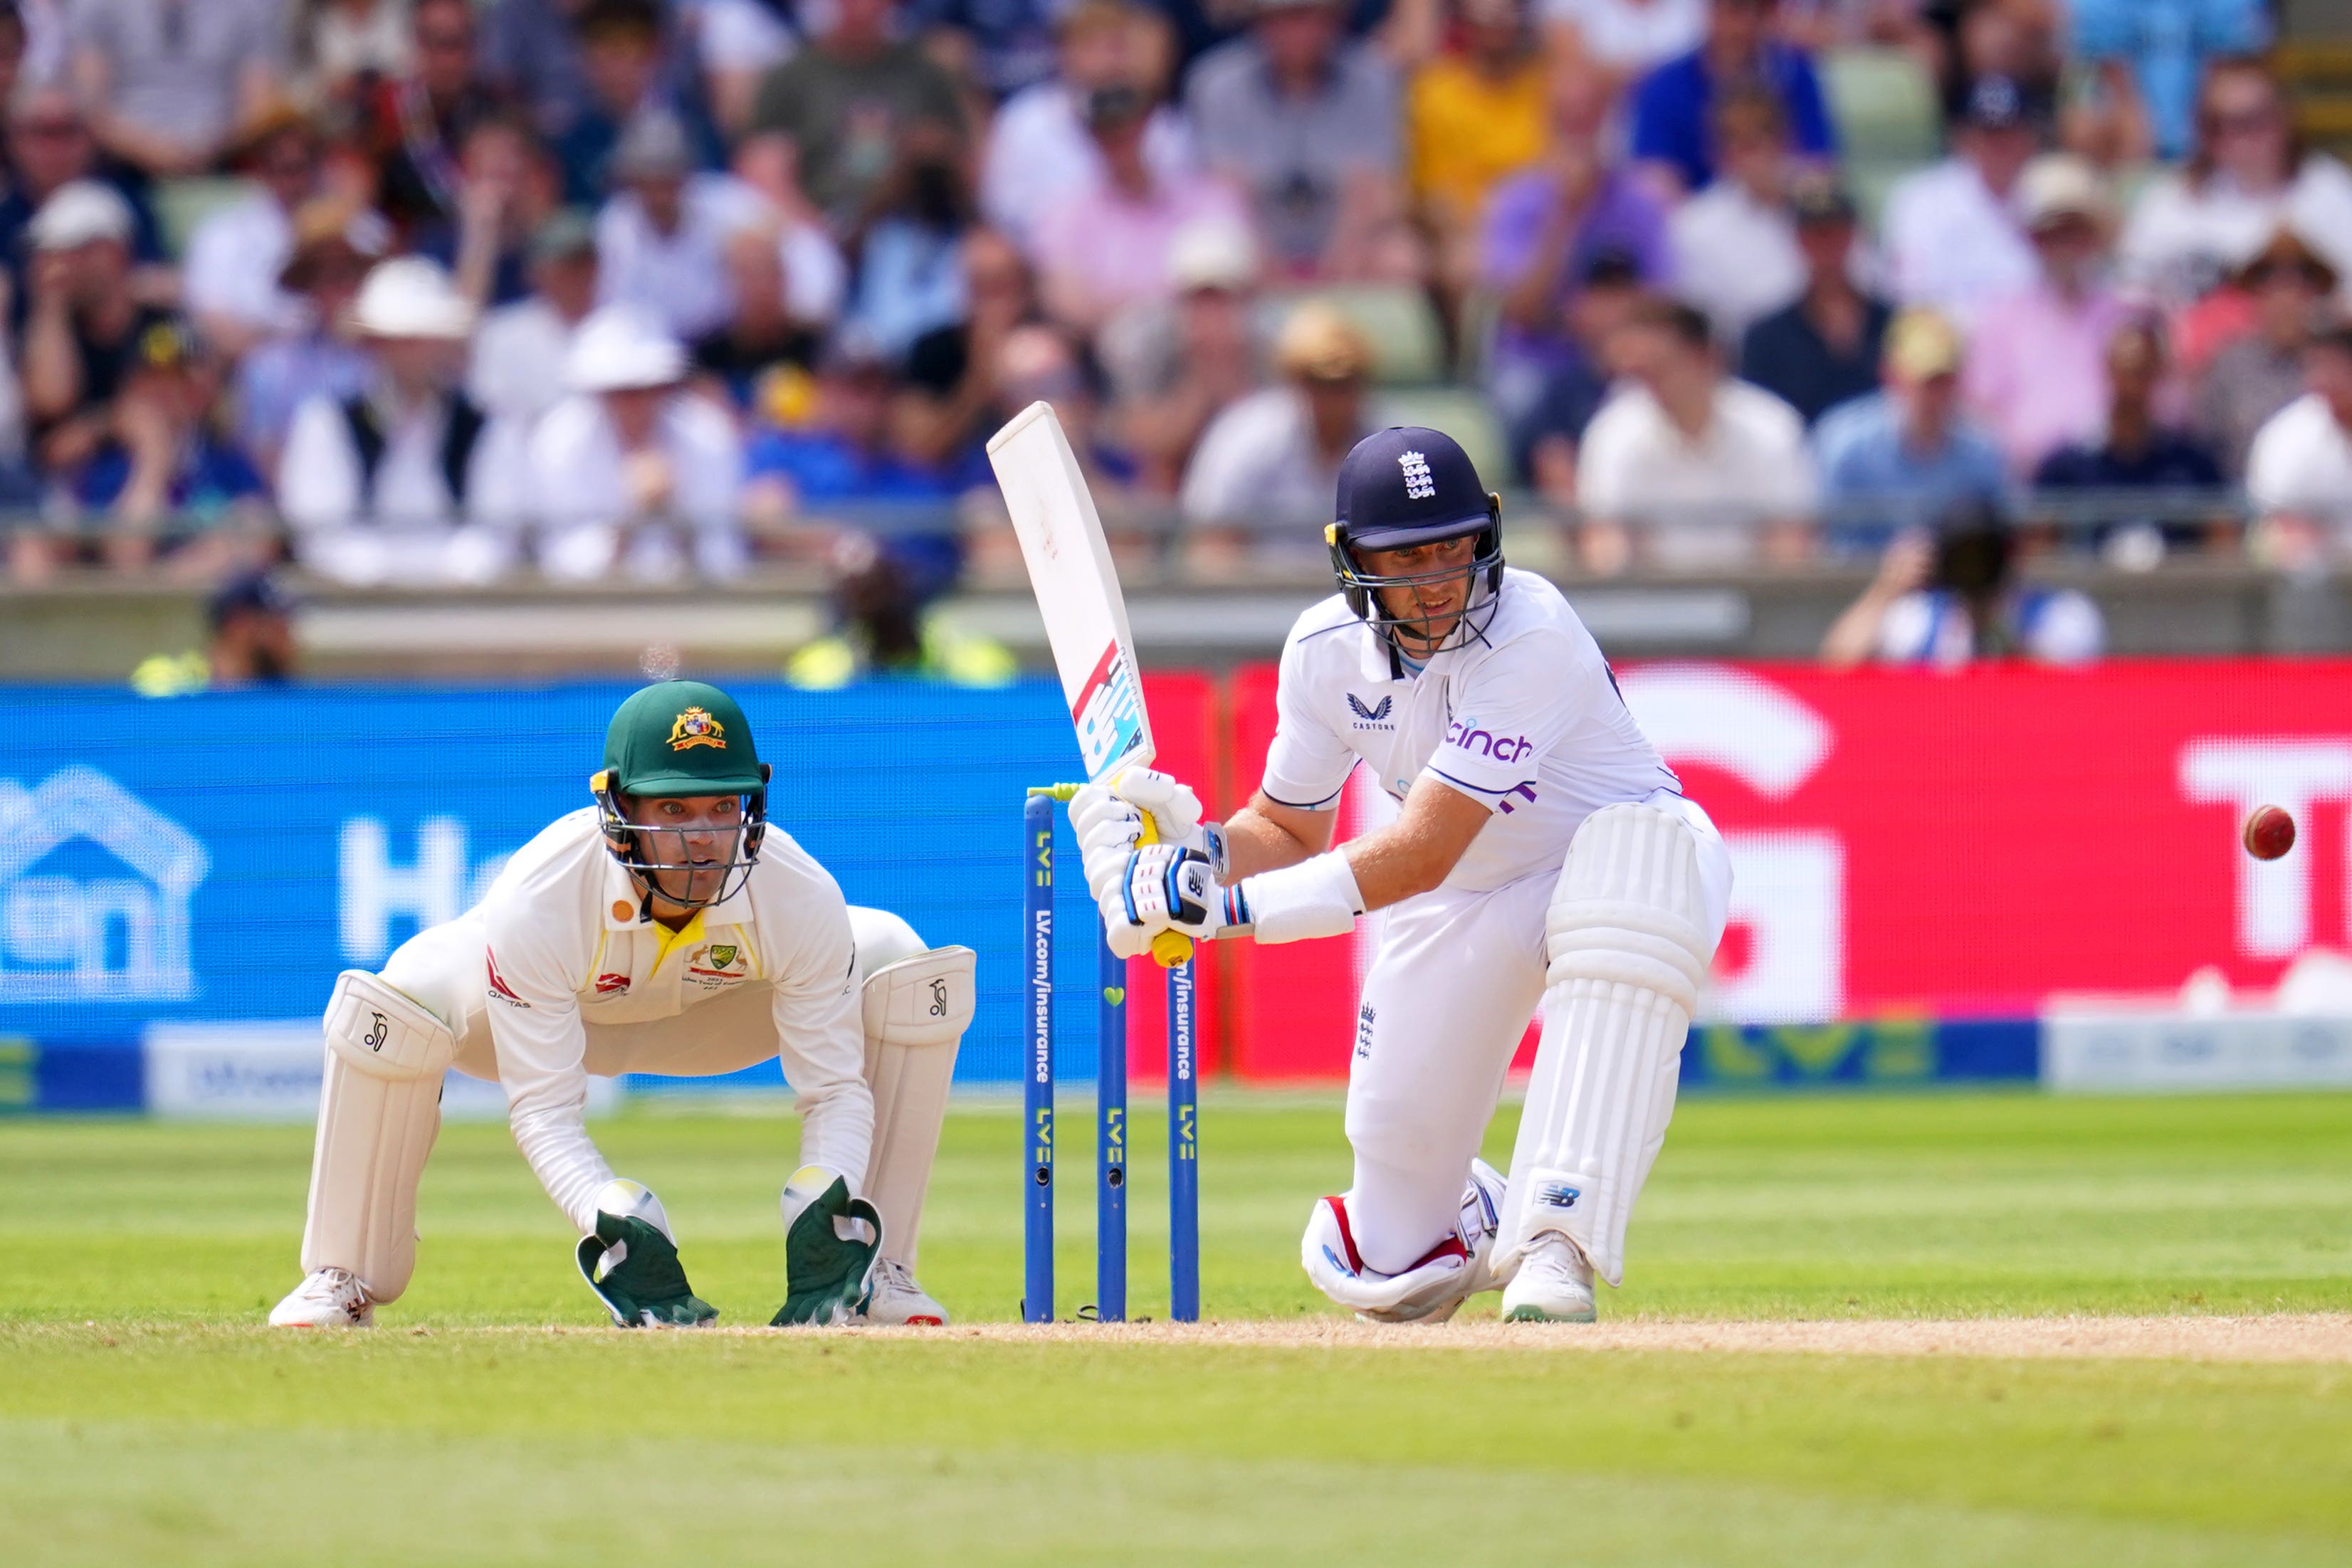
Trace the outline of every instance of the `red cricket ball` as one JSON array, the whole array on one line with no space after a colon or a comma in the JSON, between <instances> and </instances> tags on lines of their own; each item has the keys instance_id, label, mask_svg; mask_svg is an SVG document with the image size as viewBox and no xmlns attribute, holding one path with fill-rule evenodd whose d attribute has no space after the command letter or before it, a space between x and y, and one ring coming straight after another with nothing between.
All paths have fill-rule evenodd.
<instances>
[{"instance_id":1,"label":"red cricket ball","mask_svg":"<svg viewBox=\"0 0 2352 1568\"><path fill-rule=\"evenodd\" d=\"M2244 823L2242 841L2247 852L2258 860L2273 862L2287 853L2294 844L2296 833L2294 819L2286 810L2276 806L2263 805L2251 813Z\"/></svg>"}]
</instances>

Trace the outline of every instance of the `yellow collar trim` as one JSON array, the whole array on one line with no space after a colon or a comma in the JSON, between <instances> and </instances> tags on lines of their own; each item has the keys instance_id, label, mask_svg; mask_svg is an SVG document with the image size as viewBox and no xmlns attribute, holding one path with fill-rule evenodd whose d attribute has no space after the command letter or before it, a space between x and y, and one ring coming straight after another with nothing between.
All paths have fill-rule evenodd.
<instances>
[{"instance_id":1,"label":"yellow collar trim","mask_svg":"<svg viewBox=\"0 0 2352 1568\"><path fill-rule=\"evenodd\" d=\"M705 934L704 912L698 909L687 925L675 932L656 923L654 928L659 933L657 952L654 969L657 969L676 949L703 940Z\"/></svg>"}]
</instances>

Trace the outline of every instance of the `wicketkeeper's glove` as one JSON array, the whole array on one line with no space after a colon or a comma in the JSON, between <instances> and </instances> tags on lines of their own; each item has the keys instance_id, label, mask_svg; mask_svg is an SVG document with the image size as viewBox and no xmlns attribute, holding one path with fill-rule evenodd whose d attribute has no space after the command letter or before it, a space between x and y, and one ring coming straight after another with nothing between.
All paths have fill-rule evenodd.
<instances>
[{"instance_id":1,"label":"wicketkeeper's glove","mask_svg":"<svg viewBox=\"0 0 2352 1568\"><path fill-rule=\"evenodd\" d=\"M583 1278L624 1328L697 1327L716 1321L719 1312L692 1292L657 1200L637 1184L614 1180L600 1194L595 1233L581 1239L574 1254Z\"/></svg>"},{"instance_id":2,"label":"wicketkeeper's glove","mask_svg":"<svg viewBox=\"0 0 2352 1568\"><path fill-rule=\"evenodd\" d=\"M814 1166L798 1171L784 1190L783 1206L787 1217L785 1301L772 1320L771 1326L845 1324L858 1316L870 1291L870 1278L882 1241L881 1217L870 1201L851 1196L845 1179Z\"/></svg>"}]
</instances>

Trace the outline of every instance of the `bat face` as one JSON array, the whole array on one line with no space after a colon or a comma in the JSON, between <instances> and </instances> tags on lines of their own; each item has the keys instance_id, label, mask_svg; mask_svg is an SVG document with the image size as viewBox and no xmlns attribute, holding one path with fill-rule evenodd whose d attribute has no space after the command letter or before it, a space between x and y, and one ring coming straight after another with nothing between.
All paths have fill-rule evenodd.
<instances>
[{"instance_id":1,"label":"bat face","mask_svg":"<svg viewBox=\"0 0 2352 1568\"><path fill-rule=\"evenodd\" d=\"M1031 578L1089 782L1100 782L1127 768L1148 766L1156 753L1119 583L1100 521L1078 464L1050 406L1039 402L1014 417L989 442L989 453Z\"/></svg>"},{"instance_id":2,"label":"bat face","mask_svg":"<svg viewBox=\"0 0 2352 1568\"><path fill-rule=\"evenodd\" d=\"M1097 783L1128 767L1148 767L1152 756L1139 677L1132 663L1116 642L1107 645L1074 702L1072 715L1087 778Z\"/></svg>"}]
</instances>

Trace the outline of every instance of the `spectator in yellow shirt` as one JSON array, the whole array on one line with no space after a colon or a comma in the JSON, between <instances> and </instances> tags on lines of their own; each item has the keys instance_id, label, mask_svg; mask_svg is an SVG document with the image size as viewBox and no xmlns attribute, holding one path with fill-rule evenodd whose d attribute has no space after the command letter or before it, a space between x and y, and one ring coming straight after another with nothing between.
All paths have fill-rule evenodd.
<instances>
[{"instance_id":1,"label":"spectator in yellow shirt","mask_svg":"<svg viewBox=\"0 0 2352 1568\"><path fill-rule=\"evenodd\" d=\"M1448 295L1459 295L1475 274L1479 220L1488 190L1497 180L1535 162L1545 150L1548 120L1546 72L1526 0L1451 0L1452 26L1447 47L1417 69L1410 81L1406 109L1407 168L1412 199L1436 247L1438 280Z\"/></svg>"}]
</instances>

